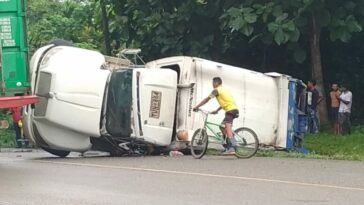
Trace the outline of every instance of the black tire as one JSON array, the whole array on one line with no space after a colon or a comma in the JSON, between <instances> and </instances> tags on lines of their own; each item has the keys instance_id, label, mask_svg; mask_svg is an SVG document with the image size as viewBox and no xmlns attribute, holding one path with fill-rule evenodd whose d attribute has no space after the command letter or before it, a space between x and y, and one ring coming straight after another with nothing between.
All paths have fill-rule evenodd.
<instances>
[{"instance_id":1,"label":"black tire","mask_svg":"<svg viewBox=\"0 0 364 205\"><path fill-rule=\"evenodd\" d=\"M43 147L41 148L48 152L59 157L64 158L70 154L70 151L58 150L47 148Z\"/></svg>"},{"instance_id":2,"label":"black tire","mask_svg":"<svg viewBox=\"0 0 364 205\"><path fill-rule=\"evenodd\" d=\"M192 156L196 159L198 159L202 158L205 154L207 150L208 142L208 136L205 129L197 129L194 133L191 142L191 152Z\"/></svg>"},{"instance_id":3,"label":"black tire","mask_svg":"<svg viewBox=\"0 0 364 205\"><path fill-rule=\"evenodd\" d=\"M65 39L53 39L55 40L51 40L48 44L53 44L55 46L66 46L73 47L73 46L72 42L64 40Z\"/></svg>"},{"instance_id":4,"label":"black tire","mask_svg":"<svg viewBox=\"0 0 364 205\"><path fill-rule=\"evenodd\" d=\"M253 157L256 153L259 147L259 141L257 135L254 131L250 129L245 127L240 127L242 128L239 128L234 131L234 135L236 142L236 146L235 153L236 157L241 158L249 158Z\"/></svg>"}]
</instances>

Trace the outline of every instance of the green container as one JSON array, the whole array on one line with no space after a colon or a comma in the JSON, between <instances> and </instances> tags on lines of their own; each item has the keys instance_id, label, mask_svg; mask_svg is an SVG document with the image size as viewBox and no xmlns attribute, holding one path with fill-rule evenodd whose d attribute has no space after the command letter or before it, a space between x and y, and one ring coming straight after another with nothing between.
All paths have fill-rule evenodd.
<instances>
[{"instance_id":1,"label":"green container","mask_svg":"<svg viewBox=\"0 0 364 205\"><path fill-rule=\"evenodd\" d=\"M17 93L22 94L29 88L28 73L28 52L26 34L26 23L25 19L26 9L25 0L0 0L0 64L1 68L0 77L0 94L10 96Z\"/></svg>"}]
</instances>

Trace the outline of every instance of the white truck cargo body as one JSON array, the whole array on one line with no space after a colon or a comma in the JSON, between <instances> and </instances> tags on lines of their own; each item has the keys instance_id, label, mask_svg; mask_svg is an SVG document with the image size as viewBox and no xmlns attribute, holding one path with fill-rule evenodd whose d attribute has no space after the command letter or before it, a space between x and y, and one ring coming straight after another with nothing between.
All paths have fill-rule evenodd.
<instances>
[{"instance_id":1,"label":"white truck cargo body","mask_svg":"<svg viewBox=\"0 0 364 205\"><path fill-rule=\"evenodd\" d=\"M194 131L202 125L202 120L200 115L192 111L193 107L212 92L212 77L221 77L223 82L222 85L231 91L235 99L240 113L240 117L234 121L234 127L247 127L252 129L257 133L260 143L262 144L285 148L289 147L287 140L292 140L293 136L288 136L288 130L293 128L293 121L289 122L289 84L292 79L290 76L274 73L270 74L265 74L245 69L211 61L193 57L180 56L165 58L150 62L146 64L146 68L165 68L175 70L178 74L178 78L177 117L176 125L177 131L182 130L188 130L190 140ZM206 110L214 110L219 106L216 100L212 100L202 108ZM210 115L210 120L217 123L221 122L224 117L224 112L220 111L219 115ZM295 112L294 106L291 113Z\"/></svg>"}]
</instances>

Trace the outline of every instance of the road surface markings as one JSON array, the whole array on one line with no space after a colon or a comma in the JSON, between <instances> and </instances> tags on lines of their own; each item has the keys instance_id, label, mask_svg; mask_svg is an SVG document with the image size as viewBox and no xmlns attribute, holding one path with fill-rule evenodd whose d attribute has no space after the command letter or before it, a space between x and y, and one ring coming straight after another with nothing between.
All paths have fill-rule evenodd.
<instances>
[{"instance_id":1,"label":"road surface markings","mask_svg":"<svg viewBox=\"0 0 364 205\"><path fill-rule=\"evenodd\" d=\"M258 178L250 177L234 176L214 174L194 172L177 171L171 170L152 169L148 168L141 168L131 167L119 166L105 165L91 164L83 163L61 162L57 162L45 160L32 160L34 161L43 163L54 164L69 165L86 167L105 168L114 169L127 170L147 172L162 173L174 174L185 175L196 176L207 177L220 178L240 180L251 181L255 181L275 183L294 185L314 187L327 188L356 191L363 191L364 193L364 188L341 186L323 184L311 183L300 182L274 179Z\"/></svg>"}]
</instances>

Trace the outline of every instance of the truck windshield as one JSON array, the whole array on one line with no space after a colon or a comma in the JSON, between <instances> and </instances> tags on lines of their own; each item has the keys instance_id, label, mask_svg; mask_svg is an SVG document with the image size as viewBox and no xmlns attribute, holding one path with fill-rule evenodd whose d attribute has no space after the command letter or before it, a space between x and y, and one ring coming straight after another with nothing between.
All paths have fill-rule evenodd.
<instances>
[{"instance_id":1,"label":"truck windshield","mask_svg":"<svg viewBox=\"0 0 364 205\"><path fill-rule=\"evenodd\" d=\"M119 137L130 137L131 131L131 116L132 94L132 70L116 70L112 73L108 88L107 104L106 111L106 128L108 133L114 136Z\"/></svg>"}]
</instances>

